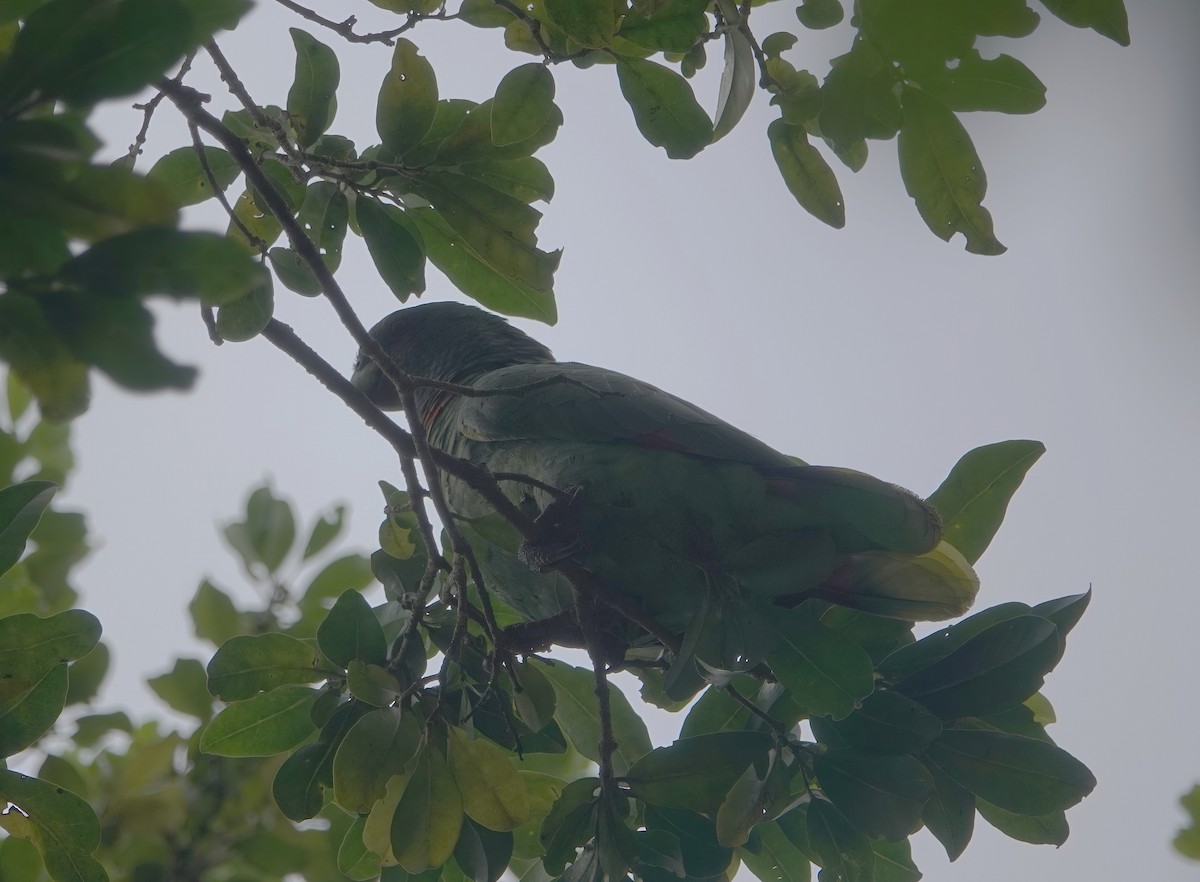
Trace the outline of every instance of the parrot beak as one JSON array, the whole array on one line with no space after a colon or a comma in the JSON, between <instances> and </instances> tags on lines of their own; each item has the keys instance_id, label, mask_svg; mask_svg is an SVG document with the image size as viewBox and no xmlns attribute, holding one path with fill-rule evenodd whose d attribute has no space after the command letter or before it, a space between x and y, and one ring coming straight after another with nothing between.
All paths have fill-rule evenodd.
<instances>
[{"instance_id":1,"label":"parrot beak","mask_svg":"<svg viewBox=\"0 0 1200 882\"><path fill-rule=\"evenodd\" d=\"M400 399L391 383L387 381L376 364L364 355L360 353L356 360L351 377L351 384L381 409L393 411L403 409Z\"/></svg>"}]
</instances>

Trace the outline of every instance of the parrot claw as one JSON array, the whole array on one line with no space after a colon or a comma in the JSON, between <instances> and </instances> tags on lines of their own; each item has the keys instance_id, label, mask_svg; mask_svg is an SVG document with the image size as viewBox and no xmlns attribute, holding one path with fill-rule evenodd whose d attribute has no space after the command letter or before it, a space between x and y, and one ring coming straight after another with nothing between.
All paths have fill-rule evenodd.
<instances>
[{"instance_id":1,"label":"parrot claw","mask_svg":"<svg viewBox=\"0 0 1200 882\"><path fill-rule=\"evenodd\" d=\"M562 495L553 500L535 520L539 535L538 540L522 542L517 553L519 560L535 572L545 572L584 548L584 543L579 529L580 511L583 495L583 487L573 486L565 489Z\"/></svg>"}]
</instances>

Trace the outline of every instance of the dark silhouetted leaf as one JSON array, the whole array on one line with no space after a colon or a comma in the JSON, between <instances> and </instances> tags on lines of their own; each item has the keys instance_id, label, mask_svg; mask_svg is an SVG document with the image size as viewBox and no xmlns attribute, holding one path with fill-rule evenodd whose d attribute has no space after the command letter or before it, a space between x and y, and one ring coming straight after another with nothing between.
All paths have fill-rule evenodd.
<instances>
[{"instance_id":1,"label":"dark silhouetted leaf","mask_svg":"<svg viewBox=\"0 0 1200 882\"><path fill-rule=\"evenodd\" d=\"M815 718L811 721L814 733L821 741L832 744L840 743L846 746L886 754L898 754L913 753L924 748L942 732L942 722L922 705L896 692L878 690L865 698L850 715L836 722Z\"/></svg>"},{"instance_id":2,"label":"dark silhouetted leaf","mask_svg":"<svg viewBox=\"0 0 1200 882\"><path fill-rule=\"evenodd\" d=\"M839 719L847 716L862 699L871 694L874 688L874 667L869 656L856 643L813 620L802 612L780 609L770 623L779 631L780 643L767 657L768 664L789 693L813 714Z\"/></svg>"},{"instance_id":3,"label":"dark silhouetted leaf","mask_svg":"<svg viewBox=\"0 0 1200 882\"><path fill-rule=\"evenodd\" d=\"M1064 810L1077 803L1095 787L1095 778L1084 765L1061 748L1043 741L1013 735L984 731L948 730L926 750L925 755L939 770L978 796L1007 811L1029 815L1043 815Z\"/></svg>"},{"instance_id":4,"label":"dark silhouetted leaf","mask_svg":"<svg viewBox=\"0 0 1200 882\"><path fill-rule=\"evenodd\" d=\"M796 14L799 21L806 27L812 29L823 29L831 27L840 23L845 15L840 0L804 0L796 9Z\"/></svg>"},{"instance_id":5,"label":"dark silhouetted leaf","mask_svg":"<svg viewBox=\"0 0 1200 882\"><path fill-rule=\"evenodd\" d=\"M634 4L623 18L618 37L642 49L650 51L688 52L707 29L708 21L705 13L709 5L708 0L665 0L654 4L644 3Z\"/></svg>"},{"instance_id":6,"label":"dark silhouetted leaf","mask_svg":"<svg viewBox=\"0 0 1200 882\"><path fill-rule=\"evenodd\" d=\"M944 775L934 766L928 766L935 787L923 809L922 817L930 831L944 847L950 860L954 861L963 853L973 834L976 800L973 794Z\"/></svg>"},{"instance_id":7,"label":"dark silhouetted leaf","mask_svg":"<svg viewBox=\"0 0 1200 882\"><path fill-rule=\"evenodd\" d=\"M1127 14L1123 0L1042 0L1042 4L1052 13L1065 22L1075 27L1090 28L1123 46L1128 46L1130 42Z\"/></svg>"},{"instance_id":8,"label":"dark silhouetted leaf","mask_svg":"<svg viewBox=\"0 0 1200 882\"><path fill-rule=\"evenodd\" d=\"M1020 704L1041 687L1045 673L1053 667L1061 655L1058 628L1049 620L1030 615L1016 617L995 624L972 637L945 657L895 684L895 689L919 702L939 716L949 719L997 713Z\"/></svg>"},{"instance_id":9,"label":"dark silhouetted leaf","mask_svg":"<svg viewBox=\"0 0 1200 882\"><path fill-rule=\"evenodd\" d=\"M872 882L875 857L869 839L855 828L850 823L834 806L825 800L815 799L809 805L807 811L807 831L809 844L824 872L840 882Z\"/></svg>"},{"instance_id":10,"label":"dark silhouetted leaf","mask_svg":"<svg viewBox=\"0 0 1200 882\"><path fill-rule=\"evenodd\" d=\"M910 756L888 756L850 749L829 751L815 758L814 769L822 789L841 812L856 828L870 837L894 840L905 838L920 827L922 809L933 788L932 779L923 766Z\"/></svg>"},{"instance_id":11,"label":"dark silhouetted leaf","mask_svg":"<svg viewBox=\"0 0 1200 882\"><path fill-rule=\"evenodd\" d=\"M422 729L418 717L411 713L402 713L398 707L371 710L355 723L342 741L333 762L333 778L337 803L349 812L366 813L385 793L389 779L408 770L416 758L422 742Z\"/></svg>"},{"instance_id":12,"label":"dark silhouetted leaf","mask_svg":"<svg viewBox=\"0 0 1200 882\"><path fill-rule=\"evenodd\" d=\"M1069 826L1064 812L1060 811L1038 816L1033 816L1011 813L980 799L975 803L979 813L987 822L1010 838L1033 844L1049 844L1060 846L1065 843L1069 835Z\"/></svg>"},{"instance_id":13,"label":"dark silhouetted leaf","mask_svg":"<svg viewBox=\"0 0 1200 882\"><path fill-rule=\"evenodd\" d=\"M756 764L765 771L772 742L769 734L750 732L718 732L679 740L669 746L650 751L629 769L627 777L635 795L647 803L660 806L692 809L714 814L725 799L731 787L749 766Z\"/></svg>"},{"instance_id":14,"label":"dark silhouetted leaf","mask_svg":"<svg viewBox=\"0 0 1200 882\"><path fill-rule=\"evenodd\" d=\"M734 128L747 110L756 90L758 73L752 46L744 33L735 28L724 31L724 66L721 79L713 135L714 142L722 138Z\"/></svg>"}]
</instances>

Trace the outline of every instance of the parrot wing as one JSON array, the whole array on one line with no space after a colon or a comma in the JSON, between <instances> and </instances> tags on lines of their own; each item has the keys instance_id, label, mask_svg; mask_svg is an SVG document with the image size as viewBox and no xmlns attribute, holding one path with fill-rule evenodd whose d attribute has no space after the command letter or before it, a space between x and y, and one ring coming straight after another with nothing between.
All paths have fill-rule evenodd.
<instances>
[{"instance_id":1,"label":"parrot wing","mask_svg":"<svg viewBox=\"0 0 1200 882\"><path fill-rule=\"evenodd\" d=\"M488 373L473 384L477 390L492 391L538 385L526 392L459 398L453 403L455 430L475 442L503 442L626 443L641 448L663 450L707 461L749 464L765 479L768 494L792 502L807 520L805 526L833 529L844 551L880 549L917 555L935 548L941 537L941 522L935 510L920 498L900 487L851 469L808 465L775 449L693 404L642 381L607 369L576 363L542 363L511 366Z\"/></svg>"}]
</instances>

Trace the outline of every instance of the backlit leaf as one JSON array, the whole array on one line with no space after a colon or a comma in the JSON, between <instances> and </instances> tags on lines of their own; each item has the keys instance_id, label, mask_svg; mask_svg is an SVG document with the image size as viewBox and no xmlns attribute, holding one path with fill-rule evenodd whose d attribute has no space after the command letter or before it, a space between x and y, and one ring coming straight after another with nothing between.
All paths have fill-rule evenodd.
<instances>
[{"instance_id":1,"label":"backlit leaf","mask_svg":"<svg viewBox=\"0 0 1200 882\"><path fill-rule=\"evenodd\" d=\"M617 62L618 81L623 95L633 111L636 125L646 139L655 146L663 147L669 158L687 159L701 152L713 139L712 122L697 102L691 87L683 77L668 68L651 61L622 57Z\"/></svg>"}]
</instances>

